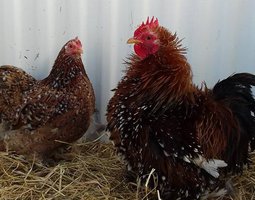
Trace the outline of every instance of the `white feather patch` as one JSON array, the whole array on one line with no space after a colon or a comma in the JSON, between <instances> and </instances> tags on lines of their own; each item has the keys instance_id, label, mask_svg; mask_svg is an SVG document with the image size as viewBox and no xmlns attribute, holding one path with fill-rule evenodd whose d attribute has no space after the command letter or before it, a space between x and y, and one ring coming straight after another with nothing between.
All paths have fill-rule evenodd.
<instances>
[{"instance_id":1,"label":"white feather patch","mask_svg":"<svg viewBox=\"0 0 255 200\"><path fill-rule=\"evenodd\" d=\"M219 176L218 168L222 168L227 166L227 163L225 161L217 159L211 159L207 160L203 157L200 154L199 157L192 160L192 162L201 168L202 168L206 171L211 175L216 178L220 177Z\"/></svg>"}]
</instances>

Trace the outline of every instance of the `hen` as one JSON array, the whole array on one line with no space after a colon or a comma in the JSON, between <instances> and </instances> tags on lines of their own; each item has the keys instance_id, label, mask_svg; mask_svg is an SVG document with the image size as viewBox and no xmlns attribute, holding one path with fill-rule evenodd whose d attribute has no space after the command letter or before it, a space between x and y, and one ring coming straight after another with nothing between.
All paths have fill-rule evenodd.
<instances>
[{"instance_id":1,"label":"hen","mask_svg":"<svg viewBox=\"0 0 255 200\"><path fill-rule=\"evenodd\" d=\"M58 141L68 142L72 142L80 138L85 132L89 126L91 117L95 109L95 99L92 86L84 68L81 57L82 49L82 45L79 39L75 38L66 43L60 52L49 75L45 79L38 81L31 77L21 70L16 68L8 69L0 68L0 72L3 71L1 75L0 92L6 94L0 97L0 110L2 126L0 145L0 150L11 150L21 154L28 154L35 152L42 156L47 155L57 148L64 144ZM12 71L19 70L22 80ZM5 82L9 80L9 84Z\"/></svg>"},{"instance_id":2,"label":"hen","mask_svg":"<svg viewBox=\"0 0 255 200\"><path fill-rule=\"evenodd\" d=\"M205 84L201 89L193 84L191 68L184 55L185 51L176 35L171 33L165 28L159 25L158 20L148 18L146 23L142 23L136 30L133 38L129 39L127 43L134 43L135 54L131 55L127 63L128 67L126 74L119 83L108 105L107 112L108 129L111 133L110 138L114 143L118 151L127 163L129 169L137 173L142 180L148 180L148 174L154 170L158 178L158 190L162 199L203 199L211 197L222 196L226 194L225 182L219 179L220 174L241 172L244 165L249 164L249 151L255 148L254 138L255 134L255 102L251 90L251 85L255 86L255 76L247 73L234 74L226 79L217 83L212 90L208 89Z\"/></svg>"}]
</instances>

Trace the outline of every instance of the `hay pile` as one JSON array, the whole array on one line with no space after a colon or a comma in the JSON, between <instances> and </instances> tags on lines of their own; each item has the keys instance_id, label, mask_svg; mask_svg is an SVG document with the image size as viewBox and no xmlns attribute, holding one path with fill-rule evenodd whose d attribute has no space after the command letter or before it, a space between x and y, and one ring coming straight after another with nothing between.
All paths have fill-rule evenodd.
<instances>
[{"instance_id":1,"label":"hay pile","mask_svg":"<svg viewBox=\"0 0 255 200\"><path fill-rule=\"evenodd\" d=\"M70 146L68 151L63 154L63 159L56 166L47 167L39 161L35 159L26 159L22 156L4 153L0 153L0 199L86 199L90 200L97 199L124 199L122 200L146 199L145 195L141 188L135 183L128 182L126 178L125 168L116 155L114 150L111 144L104 144L97 142L89 142ZM238 188L237 192L240 200L249 199L255 199L254 193L255 177L255 166L253 165L251 170L244 172L243 176L234 178L236 188ZM255 154L253 158L255 163Z\"/></svg>"},{"instance_id":2,"label":"hay pile","mask_svg":"<svg viewBox=\"0 0 255 200\"><path fill-rule=\"evenodd\" d=\"M240 176L236 176L232 178L233 184L234 182L234 187L236 195L236 198L234 199L241 200L255 200L255 153L254 151L251 155L252 163L249 169L244 170L243 174ZM231 197L230 199L232 199Z\"/></svg>"},{"instance_id":3,"label":"hay pile","mask_svg":"<svg viewBox=\"0 0 255 200\"><path fill-rule=\"evenodd\" d=\"M18 155L7 155L7 153L0 153L0 199L85 199L136 199L136 187L134 184L125 182L125 177L124 168L118 159L111 144L104 144L96 142L77 144L70 146L70 150L63 154L66 159L61 161L56 165L49 167L46 166L36 159L26 159L22 156Z\"/></svg>"}]
</instances>

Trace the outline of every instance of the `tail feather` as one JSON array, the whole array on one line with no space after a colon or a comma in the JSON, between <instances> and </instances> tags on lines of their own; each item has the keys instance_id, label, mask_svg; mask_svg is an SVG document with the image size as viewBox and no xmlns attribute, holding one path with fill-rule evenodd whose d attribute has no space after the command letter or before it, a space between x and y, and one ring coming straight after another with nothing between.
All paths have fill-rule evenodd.
<instances>
[{"instance_id":1,"label":"tail feather","mask_svg":"<svg viewBox=\"0 0 255 200\"><path fill-rule=\"evenodd\" d=\"M240 128L240 138L239 145L237 148L237 154L241 155L239 159L240 161L240 165L248 162L248 151L249 145L252 152L255 148L255 101L254 97L252 93L252 86L255 86L255 75L247 73L238 73L231 76L224 80L218 82L214 87L212 91L213 96L216 101L220 101L230 108L232 112L235 116L239 124Z\"/></svg>"},{"instance_id":2,"label":"tail feather","mask_svg":"<svg viewBox=\"0 0 255 200\"><path fill-rule=\"evenodd\" d=\"M238 97L239 99L240 100L244 100L248 102L253 110L255 110L255 101L252 94L251 87L255 85L255 75L247 73L239 73L231 76L224 80L220 81L214 86L213 91L213 92L215 99L222 99L228 97Z\"/></svg>"}]
</instances>

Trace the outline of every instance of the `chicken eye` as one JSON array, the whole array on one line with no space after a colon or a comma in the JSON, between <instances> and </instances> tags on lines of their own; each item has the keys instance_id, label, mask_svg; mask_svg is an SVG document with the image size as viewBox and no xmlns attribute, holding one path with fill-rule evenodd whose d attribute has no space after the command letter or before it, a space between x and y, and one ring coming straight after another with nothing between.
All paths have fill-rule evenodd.
<instances>
[{"instance_id":1,"label":"chicken eye","mask_svg":"<svg viewBox=\"0 0 255 200\"><path fill-rule=\"evenodd\" d=\"M73 45L71 44L70 43L69 48L73 48Z\"/></svg>"},{"instance_id":2,"label":"chicken eye","mask_svg":"<svg viewBox=\"0 0 255 200\"><path fill-rule=\"evenodd\" d=\"M147 40L151 40L151 36L147 36L146 40L147 38Z\"/></svg>"}]
</instances>

